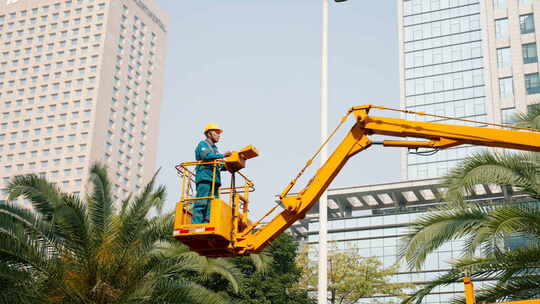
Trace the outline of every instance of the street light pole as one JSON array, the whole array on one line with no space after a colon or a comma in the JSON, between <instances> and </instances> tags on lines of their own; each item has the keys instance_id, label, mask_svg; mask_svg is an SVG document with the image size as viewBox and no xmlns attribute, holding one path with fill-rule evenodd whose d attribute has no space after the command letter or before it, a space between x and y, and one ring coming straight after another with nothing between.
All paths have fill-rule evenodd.
<instances>
[{"instance_id":1,"label":"street light pole","mask_svg":"<svg viewBox=\"0 0 540 304\"><path fill-rule=\"evenodd\" d=\"M318 304L327 304L328 293L327 292L327 263L328 265L327 254L328 250L327 245L327 212L328 206L327 195L327 191L324 191L319 200L319 241L318 286ZM328 120L327 116L328 104L328 23L329 0L323 0L322 39L321 62L321 98L320 102L321 114L321 144L323 144L327 138ZM327 146L324 145L321 150L321 167L326 162L328 155ZM336 2L345 2L348 0L333 0Z\"/></svg>"},{"instance_id":2,"label":"street light pole","mask_svg":"<svg viewBox=\"0 0 540 304\"><path fill-rule=\"evenodd\" d=\"M318 269L318 304L327 304L327 218L327 192L324 191L319 200L319 260ZM322 44L321 61L321 98L320 102L321 114L321 143L324 143L327 137L327 119L328 97L328 14L329 0L323 0ZM325 144L321 151L321 165L323 165L327 159L327 148Z\"/></svg>"}]
</instances>

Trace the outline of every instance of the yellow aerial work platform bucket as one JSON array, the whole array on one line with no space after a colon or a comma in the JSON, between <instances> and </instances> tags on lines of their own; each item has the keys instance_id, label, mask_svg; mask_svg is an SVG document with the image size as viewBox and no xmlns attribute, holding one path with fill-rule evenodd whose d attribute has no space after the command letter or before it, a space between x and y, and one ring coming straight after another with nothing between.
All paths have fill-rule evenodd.
<instances>
[{"instance_id":1,"label":"yellow aerial work platform bucket","mask_svg":"<svg viewBox=\"0 0 540 304\"><path fill-rule=\"evenodd\" d=\"M221 256L226 253L233 254L232 248L228 248L232 241L232 207L220 199L213 199L211 202L211 210L209 223L199 224L192 224L192 215L189 208L185 208L182 202L178 202L177 209L180 209L184 216L175 217L175 222L174 237L188 246L192 250L206 256Z\"/></svg>"},{"instance_id":2,"label":"yellow aerial work platform bucket","mask_svg":"<svg viewBox=\"0 0 540 304\"><path fill-rule=\"evenodd\" d=\"M253 147L249 146L223 160L186 162L176 166L177 171L181 177L181 198L177 204L173 236L185 244L192 250L202 255L210 257L220 257L235 256L235 245L237 233L248 227L248 193L254 191L254 185L249 178L237 171L245 167L245 159L257 156L258 152ZM214 170L211 194L214 193L215 177L219 169L223 164L233 174L230 187L221 187L219 193L221 198L207 197L195 197L195 173L189 168L197 165L214 165ZM192 224L192 216L193 204L200 201L210 201L210 217L208 223ZM235 172L242 178L241 185L236 186L235 177ZM221 199L228 197L228 201Z\"/></svg>"}]
</instances>

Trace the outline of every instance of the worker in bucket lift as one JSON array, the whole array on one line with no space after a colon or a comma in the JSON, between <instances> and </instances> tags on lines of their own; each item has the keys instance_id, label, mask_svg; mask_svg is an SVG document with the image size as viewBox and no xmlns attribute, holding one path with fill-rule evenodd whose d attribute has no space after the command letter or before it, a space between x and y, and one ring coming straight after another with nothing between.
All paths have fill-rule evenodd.
<instances>
[{"instance_id":1,"label":"worker in bucket lift","mask_svg":"<svg viewBox=\"0 0 540 304\"><path fill-rule=\"evenodd\" d=\"M205 140L200 141L195 150L195 156L197 161L209 161L230 156L232 152L228 151L223 154L219 153L216 143L219 142L221 134L223 131L217 124L209 123L204 130ZM212 196L216 198L219 196L219 188L221 185L220 171L225 170L225 167L221 165L216 171L214 190L212 194L212 184L214 172L214 165L210 164L205 165L197 165L195 170L196 174L195 178L196 184L196 192L197 197L207 197ZM202 200L197 200L194 204L192 222L194 224L208 223L210 218L210 199L206 199Z\"/></svg>"}]
</instances>

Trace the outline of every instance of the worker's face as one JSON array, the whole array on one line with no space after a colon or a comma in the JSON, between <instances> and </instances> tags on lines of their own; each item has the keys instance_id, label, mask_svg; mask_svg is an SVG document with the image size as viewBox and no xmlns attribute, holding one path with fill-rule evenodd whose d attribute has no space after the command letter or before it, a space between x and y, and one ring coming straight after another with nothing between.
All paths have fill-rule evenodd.
<instances>
[{"instance_id":1,"label":"worker's face","mask_svg":"<svg viewBox=\"0 0 540 304\"><path fill-rule=\"evenodd\" d=\"M214 143L220 142L219 141L221 133L218 131L214 130L211 130L207 132L207 137Z\"/></svg>"}]
</instances>

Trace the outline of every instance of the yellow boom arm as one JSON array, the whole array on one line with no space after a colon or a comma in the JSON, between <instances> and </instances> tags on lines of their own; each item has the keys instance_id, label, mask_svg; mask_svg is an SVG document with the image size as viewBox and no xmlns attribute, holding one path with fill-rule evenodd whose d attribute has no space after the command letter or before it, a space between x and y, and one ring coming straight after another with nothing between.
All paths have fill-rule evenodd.
<instances>
[{"instance_id":1,"label":"yellow boom arm","mask_svg":"<svg viewBox=\"0 0 540 304\"><path fill-rule=\"evenodd\" d=\"M256 223L240 231L236 237L235 250L236 254L246 254L259 252L274 239L295 222L304 217L306 213L318 200L350 157L373 145L368 136L374 134L398 137L410 137L424 139L420 141L392 140L382 142L384 146L418 148L436 148L443 149L466 144L540 152L540 133L530 131L506 130L498 128L464 126L440 123L418 122L395 118L373 117L368 115L371 108L383 108L370 105L352 107L348 112L356 117L356 122L349 132L332 154L307 185L296 194L290 196L289 192L294 185L295 181L291 182L283 191L279 197L284 208L282 212L278 214L269 222L258 230L254 231Z\"/></svg>"}]
</instances>

